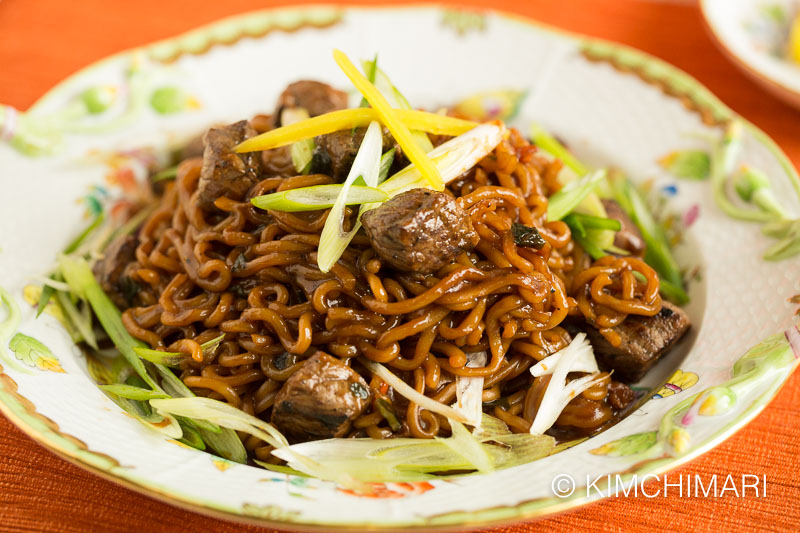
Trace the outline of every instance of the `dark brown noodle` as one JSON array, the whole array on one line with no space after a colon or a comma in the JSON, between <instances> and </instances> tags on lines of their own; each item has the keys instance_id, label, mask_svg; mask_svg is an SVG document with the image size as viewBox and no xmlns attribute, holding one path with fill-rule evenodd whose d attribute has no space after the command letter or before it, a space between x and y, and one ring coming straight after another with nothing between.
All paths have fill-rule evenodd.
<instances>
[{"instance_id":1,"label":"dark brown noodle","mask_svg":"<svg viewBox=\"0 0 800 533\"><path fill-rule=\"evenodd\" d=\"M484 399L490 411L520 433L528 430L550 377L533 378L528 371L533 364L567 345L571 337L562 326L567 315L579 313L596 324L611 342L618 342L611 329L629 314L654 315L661 307L656 273L639 259L606 257L591 264L562 221L545 222L548 196L557 190L561 162L545 159L514 129L507 138L472 170L449 185L448 190L469 214L481 240L472 254L464 254L432 276L422 276L393 271L378 258L363 233L358 234L331 272L325 275L316 268L316 251L327 211L305 213L263 212L250 204L223 197L215 202L222 214L211 214L200 209L196 198L202 160L192 158L181 162L175 183L167 186L158 208L142 226L133 273L138 284L137 305L122 313L128 332L155 348L186 353L179 377L198 394L221 400L268 420L278 389L306 359L319 350L333 355L360 372L375 391L373 405L353 425L352 434L377 438L404 436L428 438L449 432L448 420L403 399L354 360L359 355L386 365L421 393L449 405L455 399L455 376L484 376ZM611 419L615 412L607 401L609 375L571 402L558 419L557 427L592 431ZM329 176L311 175L286 178L267 176L250 191L249 197L287 189L333 182ZM513 221L537 227L547 243L541 250L516 246L511 230ZM386 401L400 422L400 429L393 432L377 407L377 401ZM256 458L268 459L270 450L251 437L244 444ZM466 367L468 352L487 352L486 367ZM225 333L224 340L214 355L204 355L200 345Z\"/></svg>"}]
</instances>

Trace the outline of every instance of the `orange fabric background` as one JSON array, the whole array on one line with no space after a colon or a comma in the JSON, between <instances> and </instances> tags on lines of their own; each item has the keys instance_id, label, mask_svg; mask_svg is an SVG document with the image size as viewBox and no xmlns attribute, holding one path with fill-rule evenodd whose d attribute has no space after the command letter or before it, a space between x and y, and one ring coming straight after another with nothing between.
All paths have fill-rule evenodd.
<instances>
[{"instance_id":1,"label":"orange fabric background","mask_svg":"<svg viewBox=\"0 0 800 533\"><path fill-rule=\"evenodd\" d=\"M721 446L672 474L738 476L745 474L767 475L767 498L690 499L686 498L622 499L606 501L535 523L504 528L508 532L525 532L537 529L574 530L676 531L758 529L800 531L800 377L797 373L758 419ZM129 2L42 0L0 0L0 102L24 109L65 76L111 53L170 36L228 15L287 3L278 1L227 0L223 2L139 0ZM789 155L795 165L800 165L800 113L772 98L743 76L716 50L703 27L698 10L691 2L626 0L461 0L459 4L501 9L522 14L567 29L630 44L662 58L691 73L734 109L769 133ZM109 483L51 455L0 416L0 530L117 531L265 531L199 516L164 504ZM349 1L344 4L367 4L376 2Z\"/></svg>"}]
</instances>

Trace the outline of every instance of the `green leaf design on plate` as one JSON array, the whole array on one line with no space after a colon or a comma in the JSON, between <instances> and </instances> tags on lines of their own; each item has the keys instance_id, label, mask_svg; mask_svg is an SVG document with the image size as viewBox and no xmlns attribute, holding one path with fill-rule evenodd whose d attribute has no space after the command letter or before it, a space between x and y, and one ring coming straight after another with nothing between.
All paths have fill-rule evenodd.
<instances>
[{"instance_id":1,"label":"green leaf design on plate","mask_svg":"<svg viewBox=\"0 0 800 533\"><path fill-rule=\"evenodd\" d=\"M712 417L730 412L736 405L752 402L746 413L763 405L763 400L771 398L783 382L786 374L792 372L797 365L800 357L800 330L796 325L783 332L769 337L746 352L734 365L731 379L723 383L700 392L678 403L663 416L658 431L658 440L666 450L677 456L685 454L692 449L694 443L691 434L687 428L699 422L698 416Z\"/></svg>"},{"instance_id":2,"label":"green leaf design on plate","mask_svg":"<svg viewBox=\"0 0 800 533\"><path fill-rule=\"evenodd\" d=\"M657 431L649 431L647 432L634 434L612 441L590 451L593 455L600 455L612 457L619 457L639 454L648 451L658 442Z\"/></svg>"},{"instance_id":3,"label":"green leaf design on plate","mask_svg":"<svg viewBox=\"0 0 800 533\"><path fill-rule=\"evenodd\" d=\"M453 28L457 32L460 37L471 31L484 31L486 28L486 16L481 13L459 9L446 9L443 14L442 25Z\"/></svg>"},{"instance_id":4,"label":"green leaf design on plate","mask_svg":"<svg viewBox=\"0 0 800 533\"><path fill-rule=\"evenodd\" d=\"M699 180L704 180L708 178L710 174L710 154L703 150L695 149L688 149L686 150L674 151L661 158L658 163L666 170L676 177L684 179Z\"/></svg>"},{"instance_id":5,"label":"green leaf design on plate","mask_svg":"<svg viewBox=\"0 0 800 533\"><path fill-rule=\"evenodd\" d=\"M245 503L241 509L242 514L253 517L279 521L286 521L290 522L296 520L300 513L296 511L288 510L276 505L261 505L249 503Z\"/></svg>"},{"instance_id":6,"label":"green leaf design on plate","mask_svg":"<svg viewBox=\"0 0 800 533\"><path fill-rule=\"evenodd\" d=\"M65 372L56 358L48 347L36 339L21 333L17 333L12 339L9 344L9 348L14 352L18 360L31 367L37 368L41 370L61 373Z\"/></svg>"},{"instance_id":7,"label":"green leaf design on plate","mask_svg":"<svg viewBox=\"0 0 800 533\"><path fill-rule=\"evenodd\" d=\"M80 99L86 107L86 111L90 114L99 114L107 110L112 106L116 99L118 92L116 87L108 85L102 85L88 88L80 94Z\"/></svg>"},{"instance_id":8,"label":"green leaf design on plate","mask_svg":"<svg viewBox=\"0 0 800 533\"><path fill-rule=\"evenodd\" d=\"M21 321L21 312L19 306L15 300L4 288L0 286L0 317L5 316L0 322L0 360L4 364L17 371L30 374L30 371L25 367L20 365L13 359L9 355L6 348L9 341L15 333L19 326Z\"/></svg>"},{"instance_id":9,"label":"green leaf design on plate","mask_svg":"<svg viewBox=\"0 0 800 533\"><path fill-rule=\"evenodd\" d=\"M164 86L156 89L152 94L150 98L150 104L153 109L160 114L171 114L181 112L190 109L196 109L200 107L198 101L180 88L172 86Z\"/></svg>"},{"instance_id":10,"label":"green leaf design on plate","mask_svg":"<svg viewBox=\"0 0 800 533\"><path fill-rule=\"evenodd\" d=\"M522 103L527 95L527 91L515 89L498 89L476 93L460 101L454 106L455 110L467 116L480 120L498 120L510 121L516 116Z\"/></svg>"}]
</instances>

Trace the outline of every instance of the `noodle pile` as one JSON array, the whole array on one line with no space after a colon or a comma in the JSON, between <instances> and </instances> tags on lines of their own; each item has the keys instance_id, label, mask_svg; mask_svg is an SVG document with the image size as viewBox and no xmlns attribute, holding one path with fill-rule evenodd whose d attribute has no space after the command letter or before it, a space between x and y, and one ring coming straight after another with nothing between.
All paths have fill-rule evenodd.
<instances>
[{"instance_id":1,"label":"noodle pile","mask_svg":"<svg viewBox=\"0 0 800 533\"><path fill-rule=\"evenodd\" d=\"M355 359L360 356L382 363L421 393L450 406L456 399L455 376L484 376L483 407L518 432L528 431L550 376L534 377L527 370L538 361L569 344L571 337L564 325L570 315L581 315L596 325L612 344L619 343L612 329L630 314L652 316L661 309L657 274L639 258L608 256L593 262L573 240L564 221L545 222L549 195L556 191L561 163L544 157L514 129L508 138L470 171L449 185L448 190L468 213L481 240L474 250L429 276L393 271L377 256L363 232L358 234L329 274L316 269L316 251L328 211L297 213L258 210L248 202L250 197L288 189L334 182L326 175L264 176L243 202L223 197L216 201L219 214L200 210L196 197L202 159L186 159L180 164L175 182L166 186L157 209L141 227L135 263L127 267L139 287L134 306L124 311L123 321L130 334L153 347L188 354L178 374L196 394L219 399L267 421L281 384L318 350L335 356L365 377L373 392L372 404L353 424L350 436L430 438L450 433L447 419L407 401L370 373ZM603 380L574 399L558 418L555 431L592 432L611 420L622 407L614 392L622 386L605 373ZM537 227L547 244L540 250L516 246L511 229L514 222ZM269 459L269 448L253 437L244 442L255 458ZM469 353L486 352L486 367L466 367ZM225 334L217 351L204 354L200 345ZM279 150L263 153L267 169L271 158L283 157ZM393 425L387 420L387 409L397 415Z\"/></svg>"}]
</instances>

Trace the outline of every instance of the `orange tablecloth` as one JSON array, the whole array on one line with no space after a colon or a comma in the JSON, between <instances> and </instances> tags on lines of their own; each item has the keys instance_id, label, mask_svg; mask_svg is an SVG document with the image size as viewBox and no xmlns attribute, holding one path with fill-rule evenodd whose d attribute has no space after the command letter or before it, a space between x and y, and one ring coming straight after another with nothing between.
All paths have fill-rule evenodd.
<instances>
[{"instance_id":1,"label":"orange tablecloth","mask_svg":"<svg viewBox=\"0 0 800 533\"><path fill-rule=\"evenodd\" d=\"M754 529L800 531L800 374L796 374L762 415L726 443L675 473L701 476L755 474L767 477L767 497L741 499L731 496L715 499L669 497L621 499L601 502L573 512L531 524L508 527L501 531L574 530L676 531ZM140 0L129 2L36 0L0 0L0 102L25 109L56 82L90 63L112 53L176 34L227 15L283 4L305 2L227 0L223 2ZM667 60L695 76L734 109L769 133L790 156L795 165L800 165L800 114L766 94L732 67L714 47L703 27L698 9L691 2L626 0L461 0L459 4L500 9L526 15L560 27L629 44ZM152 500L94 476L48 453L0 416L0 531L56 531L265 531L199 516ZM376 2L339 1L350 4L367 4Z\"/></svg>"}]
</instances>

